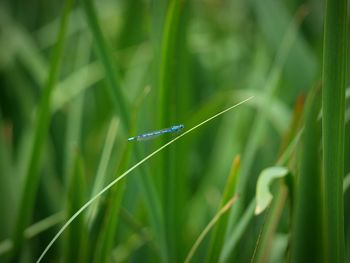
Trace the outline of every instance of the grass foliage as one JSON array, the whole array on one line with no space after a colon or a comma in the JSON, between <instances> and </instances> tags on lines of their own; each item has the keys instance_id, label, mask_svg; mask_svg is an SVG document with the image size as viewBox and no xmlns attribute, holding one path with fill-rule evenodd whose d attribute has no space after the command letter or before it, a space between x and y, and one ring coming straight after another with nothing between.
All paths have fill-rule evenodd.
<instances>
[{"instance_id":1,"label":"grass foliage","mask_svg":"<svg viewBox=\"0 0 350 263\"><path fill-rule=\"evenodd\" d=\"M257 1L119 0L43 1L29 2L4 0L0 5L0 262L129 262L350 262L349 190L350 158L350 104L348 36L349 21L347 0L318 2L282 1L273 0ZM127 138L143 132L165 128L178 124L185 124L183 134L166 135L153 140L128 142Z\"/></svg>"}]
</instances>

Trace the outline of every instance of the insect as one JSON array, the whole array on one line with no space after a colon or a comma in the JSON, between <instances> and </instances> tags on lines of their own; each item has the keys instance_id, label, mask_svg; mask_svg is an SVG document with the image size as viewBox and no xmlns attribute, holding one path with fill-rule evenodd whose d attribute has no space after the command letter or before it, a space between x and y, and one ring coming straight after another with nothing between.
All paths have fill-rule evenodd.
<instances>
[{"instance_id":1,"label":"insect","mask_svg":"<svg viewBox=\"0 0 350 263\"><path fill-rule=\"evenodd\" d=\"M183 123L179 125L174 125L168 128L162 129L163 130L154 131L138 135L139 136L136 136L128 138L128 141L132 141L134 140L141 141L145 140L152 139L166 133L173 133L181 131L184 127Z\"/></svg>"}]
</instances>

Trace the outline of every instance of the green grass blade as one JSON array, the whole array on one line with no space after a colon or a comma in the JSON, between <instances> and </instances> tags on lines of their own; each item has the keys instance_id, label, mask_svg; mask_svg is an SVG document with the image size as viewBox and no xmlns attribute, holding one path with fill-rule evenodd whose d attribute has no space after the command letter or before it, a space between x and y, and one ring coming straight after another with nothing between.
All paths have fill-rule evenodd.
<instances>
[{"instance_id":1,"label":"green grass blade","mask_svg":"<svg viewBox=\"0 0 350 263\"><path fill-rule=\"evenodd\" d=\"M327 0L325 7L324 38L323 51L323 81L322 104L322 113L323 121L322 125L323 159L323 163L325 203L325 235L327 256L326 261L339 262L344 262L344 226L343 193L342 188L344 173L344 138L345 128L344 123L345 97L348 57L347 58L348 40L347 35L349 30L348 25L348 0L343 0L333 1Z\"/></svg>"},{"instance_id":2,"label":"green grass blade","mask_svg":"<svg viewBox=\"0 0 350 263\"><path fill-rule=\"evenodd\" d=\"M119 221L119 212L121 205L123 195L125 188L125 180L121 181L118 187L113 187L108 195L107 200L107 204L106 211L103 216L103 224L99 233L96 246L94 258L94 262L99 263L109 262L114 242L114 238L116 233L117 225ZM131 153L131 147L127 147L124 151L121 161L115 173L116 175L117 180L120 173L127 168L128 163ZM99 193L97 193L92 196L94 196Z\"/></svg>"},{"instance_id":3,"label":"green grass blade","mask_svg":"<svg viewBox=\"0 0 350 263\"><path fill-rule=\"evenodd\" d=\"M110 262L111 254L112 249L114 244L114 238L116 234L117 225L119 221L119 212L123 195L125 188L125 181L121 181L118 187L113 187L108 195L107 200L107 206L105 214L104 213L103 223L100 229L100 232L97 239L97 242L94 253L94 262L99 263Z\"/></svg>"},{"instance_id":4,"label":"green grass blade","mask_svg":"<svg viewBox=\"0 0 350 263\"><path fill-rule=\"evenodd\" d=\"M222 249L219 262L229 262L229 258L232 251L232 248L235 248L239 241L242 237L246 230L251 220L253 219L254 215L254 211L256 204L255 199L253 199L248 206L242 215L234 231L228 238L225 242L225 244Z\"/></svg>"},{"instance_id":5,"label":"green grass blade","mask_svg":"<svg viewBox=\"0 0 350 263\"><path fill-rule=\"evenodd\" d=\"M99 81L103 79L104 75L103 69L101 65L97 62L92 62L87 65L74 72L58 83L57 87L53 93L52 104L52 108L53 112L57 111L76 97L95 84Z\"/></svg>"},{"instance_id":6,"label":"green grass blade","mask_svg":"<svg viewBox=\"0 0 350 263\"><path fill-rule=\"evenodd\" d=\"M227 226L228 220L228 214L224 214L221 218L215 227L213 231L213 235L210 246L208 250L209 252L207 258L207 262L218 262L223 245ZM240 162L240 158L238 155L234 160L232 164L231 171L226 184L220 207L221 209L233 195L235 191L237 178L239 170Z\"/></svg>"},{"instance_id":7,"label":"green grass blade","mask_svg":"<svg viewBox=\"0 0 350 263\"><path fill-rule=\"evenodd\" d=\"M65 140L64 170L65 180L64 184L66 187L69 181L69 177L72 173L69 169L74 168L74 163L76 152L80 148L82 120L83 113L84 97L84 91L80 96L74 99L69 105L69 110L67 116L67 122ZM91 54L91 40L86 38L83 34L79 36L77 47L78 49L74 64L74 68L78 69L81 65L87 63ZM71 91L76 90L79 85L85 84L85 80L88 74L86 74L72 83L66 86ZM57 85L55 90L52 95L52 111L55 112L55 103L54 105L55 97L55 93L61 91L62 86Z\"/></svg>"},{"instance_id":8,"label":"green grass blade","mask_svg":"<svg viewBox=\"0 0 350 263\"><path fill-rule=\"evenodd\" d=\"M15 199L15 194L14 196L15 188L15 183L13 178L5 176L0 176L0 200L6 200L6 202L0 202L0 212L1 210L3 215L0 219L0 224L2 227L0 231L0 238L2 239L9 236L11 234L10 231L13 227L12 219L14 216ZM12 174L11 163L12 163L11 152L6 138L3 133L0 136L0 174L5 175ZM5 124L3 122L1 111L0 112L0 131L5 131Z\"/></svg>"},{"instance_id":9,"label":"green grass blade","mask_svg":"<svg viewBox=\"0 0 350 263\"><path fill-rule=\"evenodd\" d=\"M99 57L104 66L105 71L107 80L107 89L108 93L112 99L113 105L120 114L121 121L126 131L128 131L130 127L130 120L126 101L121 88L117 79L117 72L114 64L112 60L112 52L110 52L106 42L105 41L98 20L96 13L96 10L91 0L82 0L81 3L86 16L87 22L92 33L96 46L96 50Z\"/></svg>"},{"instance_id":10,"label":"green grass blade","mask_svg":"<svg viewBox=\"0 0 350 263\"><path fill-rule=\"evenodd\" d=\"M108 92L112 100L113 105L120 115L121 123L126 132L130 131L130 117L126 102L116 76L116 71L112 59L112 53L110 52L104 39L102 33L97 17L95 8L90 0L83 0L82 3L83 8L86 15L87 22L95 40L97 53L104 67L108 84ZM147 204L150 211L151 220L156 230L160 229L159 234L157 231L157 237L161 240L161 244L164 245L164 227L158 196L153 183L147 175L147 173L140 179L142 190L145 192ZM139 159L140 153L136 145L134 152L136 159ZM143 171L145 171L143 167Z\"/></svg>"},{"instance_id":11,"label":"green grass blade","mask_svg":"<svg viewBox=\"0 0 350 263\"><path fill-rule=\"evenodd\" d=\"M64 262L84 262L88 259L86 258L87 246L87 227L84 218L78 218L71 226L66 233L64 243L64 247L63 256ZM73 165L72 173L70 179L68 190L68 197L66 209L66 215L68 219L84 202L86 194L86 190L83 166L81 158L77 152L75 158Z\"/></svg>"},{"instance_id":12,"label":"green grass blade","mask_svg":"<svg viewBox=\"0 0 350 263\"><path fill-rule=\"evenodd\" d=\"M308 45L306 40L303 34L298 34L295 38L289 52L290 55L286 58L284 70L284 78L289 84L295 88L283 91L284 99L288 101L300 92L306 89L312 85L318 71L318 61ZM269 0L262 2L258 0L251 0L252 8L256 14L259 26L264 36L272 49L278 49L290 22L293 16L290 12L290 8L287 8L288 5L284 2L277 2L273 0ZM302 4L300 3L297 5L301 5L299 9L308 12L309 7L309 3ZM272 12L275 16L271 17ZM312 8L312 4L310 4L310 9Z\"/></svg>"},{"instance_id":13,"label":"green grass blade","mask_svg":"<svg viewBox=\"0 0 350 263\"><path fill-rule=\"evenodd\" d=\"M1 6L0 17L1 17L0 22L5 30L3 32L3 39L6 39L6 44L11 46L9 47L3 46L2 49L13 49L17 51L12 55L10 51L10 56L14 55L17 56L11 59L17 58L25 67L33 78L36 83L41 87L43 87L47 76L47 72L48 64L44 57L40 52L40 51L36 45L35 40L25 28L18 23L14 17L10 17L11 11L7 9L7 6ZM57 37L55 34L55 38Z\"/></svg>"},{"instance_id":14,"label":"green grass blade","mask_svg":"<svg viewBox=\"0 0 350 263\"><path fill-rule=\"evenodd\" d=\"M293 214L294 218L293 225L291 262L323 262L325 258L323 245L322 226L322 208L323 198L321 172L321 154L319 150L321 141L321 121L318 117L321 107L321 100L320 87L310 93L307 103L304 121L304 131L302 137L302 141L300 157L300 169L294 185L295 193L294 209Z\"/></svg>"},{"instance_id":15,"label":"green grass blade","mask_svg":"<svg viewBox=\"0 0 350 263\"><path fill-rule=\"evenodd\" d=\"M233 197L225 204L222 207L208 224L205 228L201 233L193 245L186 258L184 262L189 263L193 257L197 249L202 241L208 233L215 225L225 214L238 199L237 195Z\"/></svg>"},{"instance_id":16,"label":"green grass blade","mask_svg":"<svg viewBox=\"0 0 350 263\"><path fill-rule=\"evenodd\" d=\"M53 56L51 61L49 74L47 83L42 95L41 101L38 109L35 127L34 136L32 140L29 165L25 175L22 195L20 201L19 209L17 215L13 237L14 248L13 253L14 256L18 256L23 242L23 233L30 221L32 215L36 193L39 180L39 174L40 160L48 130L50 118L50 99L57 79L64 46L65 35L68 25L70 11L73 0L67 0L65 3L64 9L62 17L60 30L58 34L57 43L53 51Z\"/></svg>"},{"instance_id":17,"label":"green grass blade","mask_svg":"<svg viewBox=\"0 0 350 263\"><path fill-rule=\"evenodd\" d=\"M117 133L119 122L116 118L111 120L110 125L108 129L104 146L102 152L101 158L98 167L90 197L92 197L98 193L102 189L105 184L107 180L107 168L115 141ZM97 204L92 205L88 212L87 218L89 226L91 226L93 220L96 215L97 210L98 206L98 202Z\"/></svg>"},{"instance_id":18,"label":"green grass blade","mask_svg":"<svg viewBox=\"0 0 350 263\"><path fill-rule=\"evenodd\" d=\"M159 127L166 127L176 122L179 116L179 108L173 105L182 105L178 102L183 101L186 96L182 96L181 82L178 81L183 78L181 70L182 66L181 64L182 54L185 53L185 41L180 37L186 35L185 16L187 4L185 0L174 0L169 3L164 27L161 50L162 50L160 66L159 81L159 110L158 108ZM161 167L159 176L160 186L162 190L164 215L167 238L168 262L178 262L181 257L180 251L181 241L180 232L181 234L181 221L183 208L184 204L182 203L184 190L186 188L185 179L181 173L175 173L177 167L175 149L172 148L165 151L160 159L159 166ZM163 143L167 140L164 136Z\"/></svg>"}]
</instances>

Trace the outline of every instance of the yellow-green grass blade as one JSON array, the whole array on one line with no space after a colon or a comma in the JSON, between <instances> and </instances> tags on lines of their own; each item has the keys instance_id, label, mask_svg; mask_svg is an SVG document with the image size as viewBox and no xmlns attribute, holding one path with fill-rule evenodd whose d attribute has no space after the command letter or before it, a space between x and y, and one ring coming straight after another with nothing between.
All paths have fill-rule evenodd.
<instances>
[{"instance_id":1,"label":"yellow-green grass blade","mask_svg":"<svg viewBox=\"0 0 350 263\"><path fill-rule=\"evenodd\" d=\"M114 239L117 232L117 226L119 222L119 212L123 195L125 188L125 181L121 181L121 183L116 187L112 188L106 199L106 208L105 208L101 226L99 230L98 236L96 242L96 246L94 250L93 261L97 263L100 262L110 262L111 254L112 249L114 244Z\"/></svg>"},{"instance_id":2,"label":"yellow-green grass blade","mask_svg":"<svg viewBox=\"0 0 350 263\"><path fill-rule=\"evenodd\" d=\"M110 123L106 136L106 139L103 147L100 161L98 167L97 171L90 196L92 197L98 193L103 187L106 183L108 178L107 176L108 172L107 171L108 165L110 161L112 150L115 143L116 138L119 124L119 121L115 118L113 118ZM98 207L98 202L91 206L87 212L87 220L90 228L96 215Z\"/></svg>"},{"instance_id":3,"label":"yellow-green grass blade","mask_svg":"<svg viewBox=\"0 0 350 263\"><path fill-rule=\"evenodd\" d=\"M274 180L286 177L287 176L289 172L287 168L282 166L272 166L274 167L269 167L264 169L260 174L257 182L256 191L256 205L255 214L258 215L262 213L265 209L267 209L273 199L273 195L271 193L269 188L274 181Z\"/></svg>"},{"instance_id":4,"label":"yellow-green grass blade","mask_svg":"<svg viewBox=\"0 0 350 263\"><path fill-rule=\"evenodd\" d=\"M247 207L245 211L243 212L242 216L238 222L232 234L227 237L227 241L226 239L224 244L220 255L219 262L229 262L229 259L233 249L235 248L245 232L249 224L253 218L254 216L254 211L256 204L255 199L253 199Z\"/></svg>"},{"instance_id":5,"label":"yellow-green grass blade","mask_svg":"<svg viewBox=\"0 0 350 263\"><path fill-rule=\"evenodd\" d=\"M228 202L224 204L221 208L213 218L204 229L199 236L191 248L184 262L189 263L192 259L197 249L205 237L208 233L217 223L225 214L238 199L239 198L236 194L235 196L228 200Z\"/></svg>"},{"instance_id":6,"label":"yellow-green grass blade","mask_svg":"<svg viewBox=\"0 0 350 263\"><path fill-rule=\"evenodd\" d=\"M209 262L218 262L223 245L225 237L228 220L228 214L226 214L221 216L221 218L214 228L213 233L210 244L206 261ZM224 206L233 195L235 191L237 179L239 171L240 161L240 156L236 156L233 161L230 173L226 183L224 192L221 200L220 209Z\"/></svg>"}]
</instances>

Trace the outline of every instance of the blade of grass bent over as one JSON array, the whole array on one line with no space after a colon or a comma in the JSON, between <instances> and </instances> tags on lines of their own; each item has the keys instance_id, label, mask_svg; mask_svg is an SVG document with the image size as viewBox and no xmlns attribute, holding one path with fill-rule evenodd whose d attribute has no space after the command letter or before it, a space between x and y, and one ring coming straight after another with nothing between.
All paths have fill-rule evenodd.
<instances>
[{"instance_id":1,"label":"blade of grass bent over","mask_svg":"<svg viewBox=\"0 0 350 263\"><path fill-rule=\"evenodd\" d=\"M278 82L281 76L283 68L284 67L293 44L297 36L298 30L307 12L303 6L296 14L294 18L290 23L289 27L283 38L281 45L277 52L274 64L273 64L270 72L264 84L264 88L266 92L265 99L265 104L269 104L275 95L275 94L278 89ZM243 155L242 159L241 174L240 179L237 184L237 192L241 194L241 198L245 199L245 189L248 183L249 176L248 176L262 138L266 130L266 113L263 111L259 111L253 123L248 142ZM230 225L231 229L237 221L241 212L243 201L234 207L231 212Z\"/></svg>"},{"instance_id":2,"label":"blade of grass bent over","mask_svg":"<svg viewBox=\"0 0 350 263\"><path fill-rule=\"evenodd\" d=\"M270 259L272 251L271 251L277 228L279 224L282 212L283 212L288 195L292 197L292 191L289 191L287 186L292 187L291 183L291 177L287 169L282 167L287 166L287 161L290 167L290 161L293 157L292 152L300 138L302 133L302 130L296 133L296 129L299 125L300 120L299 111L294 111L294 115L293 120L290 125L290 133L294 134L294 138L292 141L290 135L287 135L287 140L290 141L288 145L283 145L284 152L282 156L280 156L276 164L283 169L278 169L280 174L279 176L287 176L283 180L279 180L280 182L277 189L274 192L274 198L267 213L255 247L252 262L268 262ZM258 182L258 184L260 180L262 175L260 175ZM257 196L258 194L258 188L257 190Z\"/></svg>"},{"instance_id":3,"label":"blade of grass bent over","mask_svg":"<svg viewBox=\"0 0 350 263\"><path fill-rule=\"evenodd\" d=\"M69 16L73 0L66 0L62 17L60 30L58 34L57 43L53 51L53 56L51 63L47 84L43 92L39 108L38 109L37 116L30 154L29 166L26 172L24 185L14 231L13 236L13 243L14 245L13 256L19 256L19 252L21 248L23 240L23 232L30 220L34 204L36 191L39 180L39 173L40 161L49 126L50 116L50 100L58 75L61 60L64 46L65 34L68 26Z\"/></svg>"},{"instance_id":4,"label":"blade of grass bent over","mask_svg":"<svg viewBox=\"0 0 350 263\"><path fill-rule=\"evenodd\" d=\"M259 175L256 187L256 201L257 205L256 206L255 213L256 215L260 214L266 209L267 209L273 199L273 196L270 191L271 184L278 179L282 178L287 176L289 172L287 168L282 166L273 166L271 167L265 168Z\"/></svg>"},{"instance_id":5,"label":"blade of grass bent over","mask_svg":"<svg viewBox=\"0 0 350 263\"><path fill-rule=\"evenodd\" d=\"M250 97L245 100L238 103L218 113L204 121L196 125L178 136L161 147L156 150L134 165L110 183L105 187L97 194L93 197L80 208L62 227L59 231L50 242L45 249L36 262L39 263L41 261L53 244L67 227L88 207L103 194L107 191L118 182L128 175L129 173L155 155L170 145L184 136L191 132L210 121L216 118L230 110L231 110L241 105L254 97Z\"/></svg>"},{"instance_id":6,"label":"blade of grass bent over","mask_svg":"<svg viewBox=\"0 0 350 263\"><path fill-rule=\"evenodd\" d=\"M291 183L291 177L287 169L282 167L290 166L291 160L293 160L293 153L296 146L300 139L303 129L298 132L297 131L300 124L300 103L304 104L302 101L297 103L296 109L293 115L293 119L290 124L290 129L289 133L286 137L286 142L282 144L283 154L279 158L277 162L277 167L281 167L283 169L274 170L281 174L278 176L287 176L284 180L280 180L278 187L274 193L274 198L265 219L258 238L253 255L252 262L266 262L271 260L272 247L276 232L288 195L292 197L292 191L288 191L287 186L292 187ZM294 139L291 141L291 136L293 133ZM259 183L262 175L260 175L258 182ZM257 199L258 197L258 188L257 190ZM258 199L256 203L260 203Z\"/></svg>"},{"instance_id":7,"label":"blade of grass bent over","mask_svg":"<svg viewBox=\"0 0 350 263\"><path fill-rule=\"evenodd\" d=\"M249 221L251 220L254 215L254 211L256 204L255 197L250 203L248 207L245 211L243 215L238 222L234 232L226 239L224 247L220 256L220 262L228 262L229 257L239 241L248 225ZM291 141L279 158L276 165L283 166L287 166L288 162L292 156L299 141L302 133L300 130ZM279 202L278 198L284 195L279 195L274 198L276 203ZM272 231L266 231L261 234L270 234ZM273 215L268 217L273 221ZM279 213L278 208L274 212ZM270 223L265 224L268 226ZM264 237L259 239L265 239Z\"/></svg>"}]
</instances>

